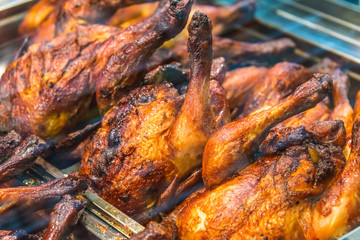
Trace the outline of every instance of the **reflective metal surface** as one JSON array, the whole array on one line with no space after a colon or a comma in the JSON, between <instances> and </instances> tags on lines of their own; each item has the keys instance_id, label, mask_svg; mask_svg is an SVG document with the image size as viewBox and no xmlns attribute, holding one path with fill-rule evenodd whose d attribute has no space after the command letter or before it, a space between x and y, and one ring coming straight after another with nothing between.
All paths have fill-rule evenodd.
<instances>
[{"instance_id":1,"label":"reflective metal surface","mask_svg":"<svg viewBox=\"0 0 360 240\"><path fill-rule=\"evenodd\" d=\"M317 45L329 51L334 52L355 62L360 63L360 12L356 10L342 6L331 1L322 0L318 1L310 0L276 0L272 1L264 0L257 0L258 6L256 14L256 18L264 24L280 29L290 34Z\"/></svg>"}]
</instances>

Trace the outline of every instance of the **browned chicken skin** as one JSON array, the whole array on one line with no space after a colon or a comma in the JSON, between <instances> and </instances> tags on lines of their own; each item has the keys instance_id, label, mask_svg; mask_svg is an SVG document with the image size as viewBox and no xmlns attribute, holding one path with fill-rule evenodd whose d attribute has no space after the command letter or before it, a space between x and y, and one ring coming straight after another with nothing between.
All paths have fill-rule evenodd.
<instances>
[{"instance_id":1,"label":"browned chicken skin","mask_svg":"<svg viewBox=\"0 0 360 240\"><path fill-rule=\"evenodd\" d=\"M334 107L330 116L330 119L335 120L342 120L344 123L347 132L348 138L351 138L351 133L353 122L353 109L350 103L348 98L348 94L350 83L347 74L340 70L340 68L338 64L327 58L325 58L318 64L309 69L314 72L319 72L328 74L332 77L334 85L333 91L333 95Z\"/></svg>"},{"instance_id":2,"label":"browned chicken skin","mask_svg":"<svg viewBox=\"0 0 360 240\"><path fill-rule=\"evenodd\" d=\"M201 165L203 150L208 139L217 129L216 117L211 104L210 91L210 74L212 58L211 37L211 23L207 16L200 12L196 12L189 27L189 49L191 61L191 78L185 100L170 83L144 86L131 91L129 95L118 102L104 117L101 126L93 137L82 160L79 175L75 174L62 180L57 180L47 183L45 187L4 189L0 189L0 200L23 206L27 195L37 194L37 198L26 203L34 205L43 198L53 199L59 197L56 191L52 191L49 187L60 185L67 185L58 194L77 192L76 187L85 179L91 180L91 186L101 196L126 213L141 221L156 213L160 198L166 199L164 193L174 191L178 192L198 181L196 176L192 176L183 184L179 184ZM9 209L9 205L5 205L1 211L5 212ZM71 178L76 178L72 184ZM218 104L225 104L220 100Z\"/></svg>"},{"instance_id":3,"label":"browned chicken skin","mask_svg":"<svg viewBox=\"0 0 360 240\"><path fill-rule=\"evenodd\" d=\"M307 236L311 223L306 223L303 218L307 210L311 210L310 206L314 198L326 188L341 171L345 161L342 151L342 147L335 144L338 138L342 138L344 143L345 133L341 121L333 124L328 124L329 131L336 136L332 141L328 139L322 140L323 136L317 136L316 132L309 133L308 139L295 146L288 145L285 150L274 155L261 157L252 165L239 173L238 176L214 189L196 197L182 210L176 223L180 239L305 239L312 239ZM338 131L343 132L339 136ZM302 134L307 133L303 130Z\"/></svg>"},{"instance_id":4,"label":"browned chicken skin","mask_svg":"<svg viewBox=\"0 0 360 240\"><path fill-rule=\"evenodd\" d=\"M256 84L264 82L267 74L268 74L268 69L264 67L259 67L249 66L251 67L238 68L233 70L226 73L226 77L224 82L222 85L226 91L226 95L229 102L230 109L236 109L235 112L239 112L244 104L247 98L248 94L251 94L251 90Z\"/></svg>"},{"instance_id":5,"label":"browned chicken skin","mask_svg":"<svg viewBox=\"0 0 360 240\"><path fill-rule=\"evenodd\" d=\"M259 81L255 81L255 85L251 88L246 97L241 114L238 118L239 119L243 118L254 112L263 110L276 105L283 99L289 95L294 91L296 87L308 80L311 75L304 67L295 63L283 62L277 64L268 71L266 78Z\"/></svg>"},{"instance_id":6,"label":"browned chicken skin","mask_svg":"<svg viewBox=\"0 0 360 240\"><path fill-rule=\"evenodd\" d=\"M218 127L219 127L230 122L230 113L228 103L226 96L226 92L221 85L222 82L224 82L226 74L226 67L223 58L216 58L218 59L213 59L211 68L210 79L210 85L211 105L216 117L216 122ZM189 81L189 72L180 68L178 63L172 63L174 64L163 65L155 69L148 73L145 77L146 84L158 84L162 83L169 82L173 83L176 88L182 92L188 90L186 85Z\"/></svg>"},{"instance_id":7,"label":"browned chicken skin","mask_svg":"<svg viewBox=\"0 0 360 240\"><path fill-rule=\"evenodd\" d=\"M347 144L348 128L343 122L352 111L345 108L338 116L334 110L331 114L326 102L319 103L316 107L294 117L293 121L286 121L271 130L265 141L262 142L256 155L257 161L245 169L233 175L233 179L227 181L211 190L200 190L192 195L159 224L151 223L145 231L137 235L132 239L320 239L331 239L340 237L357 225L360 221L359 203L360 187L359 175L360 171L358 160L360 132L360 117L357 116L352 128L351 151L347 161L343 152L344 148ZM232 172L234 167L223 162L228 160L229 149L234 149L238 154L247 149L246 142L241 142L229 148L221 143L222 139L229 139L233 136L245 139L235 132L225 133L226 126L211 138L205 149L203 167L206 173L207 163L212 167L214 162L220 162L215 178L211 176L211 183L205 181L206 186L216 186L219 176L225 176ZM333 91L335 107L348 105L346 94L346 81L339 77L339 71L333 71L329 72L335 78ZM211 147L211 154L207 155L208 146L214 138L214 143L226 148L222 153L223 159L217 158L213 162L207 159L213 156L217 148ZM330 118L334 116L342 120L315 122L321 118ZM263 113L256 112L241 121L255 122L252 117ZM254 134L253 138L261 134L250 130L248 134ZM305 126L289 127L284 126L297 125L304 122ZM327 107L325 111L315 112L321 109L322 104ZM263 119L271 119L270 112ZM343 99L341 102L335 98Z\"/></svg>"},{"instance_id":8,"label":"browned chicken skin","mask_svg":"<svg viewBox=\"0 0 360 240\"><path fill-rule=\"evenodd\" d=\"M102 197L132 216L140 212L151 209L159 196L176 177L182 180L190 174L193 169L201 164L203 149L209 137L216 129L215 117L210 102L210 70L212 57L210 28L211 24L203 13L198 12L194 15L189 28L189 51L192 64L191 69L191 79L185 101L170 84L164 84L157 86L150 85L133 91L130 95L122 100L104 116L102 127L94 137L88 151L83 158L80 173L92 179L96 184L96 188ZM107 139L104 145L102 139Z\"/></svg>"},{"instance_id":9,"label":"browned chicken skin","mask_svg":"<svg viewBox=\"0 0 360 240\"><path fill-rule=\"evenodd\" d=\"M235 119L240 119L245 117L254 112L274 106L294 91L296 87L305 82L311 75L307 69L296 63L283 62L277 64L270 69L263 67L246 67L233 70L227 73L225 82L222 85L226 91L228 101L230 106L232 118Z\"/></svg>"},{"instance_id":10,"label":"browned chicken skin","mask_svg":"<svg viewBox=\"0 0 360 240\"><path fill-rule=\"evenodd\" d=\"M41 239L44 240L62 239L68 235L77 222L85 206L85 201L81 200L69 195L65 195L61 201L55 205L52 214L51 212L51 217L49 225L44 235Z\"/></svg>"},{"instance_id":11,"label":"browned chicken skin","mask_svg":"<svg viewBox=\"0 0 360 240\"><path fill-rule=\"evenodd\" d=\"M333 216L329 215L323 209L320 216L324 218L325 223L320 219L316 209L320 209L321 201L317 203L316 199L328 189L321 199L329 199L328 195L333 196L338 182L342 182L341 178L348 167L341 149L345 146L346 134L344 125L341 121L316 122L307 129L303 127L293 128L278 128L271 133L265 142L261 144L258 158L255 163L234 175L232 180L227 181L211 190L201 190L195 193L186 200L159 225L155 223L150 224L146 230L133 239L280 239L327 239L344 231L328 223L333 221L348 230L353 223L352 214L345 216L346 223L339 221ZM329 81L315 83L313 79L296 90L291 97L303 94L313 101L312 105L324 98L325 94L330 92ZM337 201L326 200L334 209L336 215L339 205ZM235 151L243 151L247 144L241 143L234 146ZM223 171L228 174L229 168L218 168L218 175ZM322 225L330 228L329 232L325 234L321 230ZM258 136L263 133L255 133L252 129L247 132ZM210 163L205 154L203 165ZM253 145L256 149L261 143L254 141ZM356 208L351 208L351 212L355 214ZM229 154L228 148L222 155ZM357 201L358 197L352 197L353 201ZM251 117L246 118L249 125ZM224 128L218 132L224 133ZM215 134L211 139L217 139ZM258 112L254 116L262 114ZM353 131L354 136L357 130Z\"/></svg>"},{"instance_id":12,"label":"browned chicken skin","mask_svg":"<svg viewBox=\"0 0 360 240\"><path fill-rule=\"evenodd\" d=\"M97 1L91 0L42 0L32 7L19 28L19 34L29 34L34 42L39 42L43 40L51 40L55 37L63 33L74 31L78 24L89 24L100 23L111 16L115 12L117 8L125 7L131 5L146 2L146 0L135 1L119 0L114 1L106 0Z\"/></svg>"},{"instance_id":13,"label":"browned chicken skin","mask_svg":"<svg viewBox=\"0 0 360 240\"><path fill-rule=\"evenodd\" d=\"M225 77L225 64L249 57L277 53L294 47L292 40L284 39L263 43L250 44L214 37L214 53L212 49L211 20L203 13L195 12L189 26L188 48L190 53L191 73L181 72L180 76L191 80L186 96L160 78L169 66L160 66L145 77L146 83L158 83L138 88L147 71L157 66L160 60L151 56L167 40L177 35L186 24L192 0L160 1L153 15L149 17L140 16L140 22L125 29L89 24L102 21L118 7L131 5L138 1L44 0L35 6L33 11L44 10L34 21L32 11L19 30L28 33L38 28L32 35L35 42L45 38L52 41L32 45L27 52L10 66L0 81L0 129L5 130L16 128L22 136L9 132L0 148L0 156L8 156L10 151L15 150L9 161L0 166L0 180L4 180L18 172L29 164L48 147L44 141L33 134L48 138L72 127L88 109L94 94L101 113L105 113L101 126L87 146L79 171L41 186L0 189L0 224L14 208L37 210L44 201L56 201L65 196L55 207L49 226L42 239L58 239L64 236L77 221L84 203L66 194L75 195L89 187L106 200L139 221L147 221L154 215L168 210L178 203L176 198L190 189L203 178L206 187L196 191L159 224L152 222L144 232L137 235L133 239L324 239L340 236L360 222L359 202L360 186L358 162L360 121L358 106L354 112L347 99L348 79L335 63L325 61L309 70L294 63L280 63L270 69L252 67L234 70ZM227 28L226 20L231 22L240 16L234 9L253 11L254 2L250 0L230 7L202 6L216 22L214 34L224 32ZM21 231L0 231L1 239L36 238ZM183 63L187 63L185 45L180 43L175 48ZM335 108L330 111L327 95L332 90ZM231 123L228 100L232 109L232 116L241 119ZM328 73L331 77L334 85L327 75L316 74L307 82L312 72ZM212 61L212 56L225 58ZM22 137L30 135L21 144ZM173 57L165 55L165 61Z\"/></svg>"},{"instance_id":14,"label":"browned chicken skin","mask_svg":"<svg viewBox=\"0 0 360 240\"><path fill-rule=\"evenodd\" d=\"M35 44L30 47L27 53L10 65L1 79L0 98L0 126L1 130L13 128L24 135L32 133L45 138L53 136L64 130L71 128L88 109L95 91L98 104L103 113L130 90L138 85L146 71L146 66L152 55L158 47L181 31L185 24L191 7L191 1L182 1L170 3L164 0L153 15L136 25L124 30L97 25L78 27L77 31L60 35L52 41L40 44Z\"/></svg>"},{"instance_id":15,"label":"browned chicken skin","mask_svg":"<svg viewBox=\"0 0 360 240\"><path fill-rule=\"evenodd\" d=\"M213 26L213 35L220 35L235 28L239 25L253 18L255 11L255 0L240 0L233 4L228 6L216 6L200 4L194 4L194 5L190 14L190 18L198 10L203 12L208 15L212 22ZM114 26L127 27L137 22L150 15L152 11L156 6L156 3L145 3L120 9L114 14L108 22L108 24ZM185 30L174 39L164 45L168 47L173 47L177 43L187 39L188 35Z\"/></svg>"},{"instance_id":16,"label":"browned chicken skin","mask_svg":"<svg viewBox=\"0 0 360 240\"><path fill-rule=\"evenodd\" d=\"M227 73L226 79L223 85L227 93L227 97L232 111L232 117L242 118L255 111L275 105L290 93L309 76L311 72L315 73L317 72L330 74L334 82L334 86L332 94L334 99L334 108L330 109L329 99L326 99L315 107L305 112L295 116L281 123L281 126L298 126L310 124L315 121L332 120L340 120L344 121L348 134L351 132L353 111L351 106L347 97L349 80L345 73L341 71L336 63L328 59L324 59L323 61L307 70L298 64L285 62L277 64L270 69L262 67L247 67L236 69Z\"/></svg>"},{"instance_id":17,"label":"browned chicken skin","mask_svg":"<svg viewBox=\"0 0 360 240\"><path fill-rule=\"evenodd\" d=\"M258 146L266 136L269 130L277 124L288 118L316 105L320 101L328 94L331 89L332 82L328 75L318 74L313 78L296 89L294 93L280 102L278 105L271 108L253 113L246 118L241 119L226 125L213 135L209 140L204 151L203 168L203 177L206 188L215 187L223 182L234 173L248 165L251 158Z\"/></svg>"},{"instance_id":18,"label":"browned chicken skin","mask_svg":"<svg viewBox=\"0 0 360 240\"><path fill-rule=\"evenodd\" d=\"M310 109L292 117L275 126L280 128L283 127L295 127L304 126L308 127L309 126L313 123L317 121L323 121L330 120L331 109L329 107L329 100L330 99L326 98L315 106L314 108Z\"/></svg>"},{"instance_id":19,"label":"browned chicken skin","mask_svg":"<svg viewBox=\"0 0 360 240\"><path fill-rule=\"evenodd\" d=\"M345 126L347 134L347 142L344 148L344 154L347 159L350 153L351 137L351 131L353 123L353 109L350 104L347 96L348 92L349 84L349 80L346 74L340 70L338 64L334 62L329 59L325 58L324 60L310 68L309 70L313 72L319 72L328 74L332 77L333 81L333 86L332 95L334 108L330 109L330 102L328 98L321 102L315 107L293 117L281 123L276 127L288 126L292 126L294 127L303 125L307 127L311 125L314 121L337 120L342 120Z\"/></svg>"}]
</instances>

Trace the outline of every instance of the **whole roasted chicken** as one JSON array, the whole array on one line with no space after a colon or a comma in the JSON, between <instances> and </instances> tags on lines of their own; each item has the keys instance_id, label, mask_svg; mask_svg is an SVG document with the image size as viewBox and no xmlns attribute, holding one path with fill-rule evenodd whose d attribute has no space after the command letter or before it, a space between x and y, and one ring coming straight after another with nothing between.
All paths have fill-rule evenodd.
<instances>
[{"instance_id":1,"label":"whole roasted chicken","mask_svg":"<svg viewBox=\"0 0 360 240\"><path fill-rule=\"evenodd\" d=\"M197 12L193 16L189 29L189 48L191 63L191 78L185 99L170 83L155 85L148 85L131 91L128 96L123 98L105 114L100 127L92 139L82 160L80 170L67 178L55 180L38 187L0 189L0 201L7 203L0 207L0 211L4 214L13 206L37 206L42 200L57 199L67 193L76 193L84 189L84 184L90 187L106 200L126 213L140 221L144 220L161 211L168 198L176 195L180 188L192 187L187 178L201 166L202 156L205 145L211 135L223 121L218 119L213 110L217 108L222 108L226 101L220 101L219 95L216 95L219 100L211 102L210 89L210 74L212 59L211 36L210 32L211 24L203 13Z\"/></svg>"},{"instance_id":2,"label":"whole roasted chicken","mask_svg":"<svg viewBox=\"0 0 360 240\"><path fill-rule=\"evenodd\" d=\"M210 74L212 54L211 41L211 36L203 34L204 30L212 27L210 23L201 21L202 14L198 11L192 19L189 29L189 51L192 64L190 82L185 100L177 92L171 85L167 84L143 87L132 92L105 115L101 128L93 138L92 142L82 161L80 173L91 178L94 182L101 196L133 217L136 212L141 212L155 205L159 196L175 179L184 180L195 168L200 166L204 147L208 139L217 127L214 114L210 102Z\"/></svg>"},{"instance_id":3,"label":"whole roasted chicken","mask_svg":"<svg viewBox=\"0 0 360 240\"><path fill-rule=\"evenodd\" d=\"M66 34L62 34L48 42L31 45L26 53L9 66L0 81L0 130L5 131L13 129L26 136L32 133L40 137L49 138L65 130L69 129L77 123L80 117L88 111L95 92L99 108L104 113L122 97L127 95L130 90L138 86L147 70L154 62L152 55L163 43L173 37L182 30L185 25L192 5L192 1L162 1L153 15L135 25L123 30L111 27L96 25L79 27L77 31Z\"/></svg>"}]
</instances>

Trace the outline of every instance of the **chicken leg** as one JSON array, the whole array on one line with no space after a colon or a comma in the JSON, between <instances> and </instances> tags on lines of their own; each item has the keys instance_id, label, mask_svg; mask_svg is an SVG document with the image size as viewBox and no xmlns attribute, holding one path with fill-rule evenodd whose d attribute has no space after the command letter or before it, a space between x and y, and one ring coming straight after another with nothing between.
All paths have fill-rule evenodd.
<instances>
[{"instance_id":1,"label":"chicken leg","mask_svg":"<svg viewBox=\"0 0 360 240\"><path fill-rule=\"evenodd\" d=\"M331 89L332 81L328 75L315 74L313 78L296 89L294 93L280 102L277 106L251 115L246 118L228 124L215 133L209 140L204 150L203 167L203 177L205 185L208 189L218 185L225 181L229 177L249 164L252 156L259 145L268 133L271 128L283 120L312 107L326 96Z\"/></svg>"}]
</instances>

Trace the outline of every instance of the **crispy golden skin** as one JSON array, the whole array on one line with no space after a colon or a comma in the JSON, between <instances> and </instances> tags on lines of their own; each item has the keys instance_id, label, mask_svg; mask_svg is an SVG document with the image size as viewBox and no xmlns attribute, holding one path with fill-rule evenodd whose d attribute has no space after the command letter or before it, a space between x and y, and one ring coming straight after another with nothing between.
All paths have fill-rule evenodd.
<instances>
[{"instance_id":1,"label":"crispy golden skin","mask_svg":"<svg viewBox=\"0 0 360 240\"><path fill-rule=\"evenodd\" d=\"M122 100L105 115L101 126L89 145L83 158L80 173L92 179L100 196L132 216L136 213L154 207L157 199L179 172L173 162L169 160L170 152L167 140L170 128L174 124L176 116L182 103L183 99L169 83L158 86L150 85L131 92L129 96Z\"/></svg>"},{"instance_id":2,"label":"crispy golden skin","mask_svg":"<svg viewBox=\"0 0 360 240\"><path fill-rule=\"evenodd\" d=\"M328 99L323 99L325 100L319 103L315 106L315 107L296 115L284 121L276 126L277 127L285 127L283 126L292 127L296 127L303 126L307 127L311 125L313 123L317 121L323 121L330 120L331 109L329 107Z\"/></svg>"},{"instance_id":3,"label":"crispy golden skin","mask_svg":"<svg viewBox=\"0 0 360 240\"><path fill-rule=\"evenodd\" d=\"M141 22L124 30L113 27L96 25L86 26L78 26L76 31L60 35L49 42L31 45L27 52L9 66L0 81L0 126L1 130L15 129L24 135L32 133L42 137L48 138L72 127L88 109L95 93L98 105L101 111L105 112L123 96L139 85L154 52L167 40L175 36L185 25L191 7L192 1L180 1L173 4L163 0L153 15Z\"/></svg>"},{"instance_id":4,"label":"crispy golden skin","mask_svg":"<svg viewBox=\"0 0 360 240\"><path fill-rule=\"evenodd\" d=\"M360 195L360 183L359 178L360 170L359 163L360 159L359 155L360 145L360 119L358 116L353 125L352 131L351 150L344 169L341 174L332 185L324 194L317 204L312 208L310 208L304 213L303 218L308 221L305 229L308 231L308 235L305 236L310 239L328 239L334 237L340 237L357 225L360 221L360 214L359 210L360 203L359 199Z\"/></svg>"},{"instance_id":5,"label":"crispy golden skin","mask_svg":"<svg viewBox=\"0 0 360 240\"><path fill-rule=\"evenodd\" d=\"M186 177L197 167L201 165L202 155L205 145L210 136L217 128L216 120L210 103L210 74L212 54L211 41L211 23L207 16L200 12L195 12L189 27L189 48L191 63L191 78L185 101L169 83L158 85L149 85L132 91L129 96L123 99L105 115L101 126L89 145L88 150L83 158L80 173L93 181L94 187L102 197L119 208L126 213L138 219L137 214L152 210L160 196L176 178L182 180Z\"/></svg>"},{"instance_id":6,"label":"crispy golden skin","mask_svg":"<svg viewBox=\"0 0 360 240\"><path fill-rule=\"evenodd\" d=\"M257 148L266 136L271 128L286 119L314 106L325 97L331 91L332 81L328 75L316 74L315 77L298 87L291 95L284 99L277 105L262 111L258 111L251 114L247 117L227 124L214 134L209 140L204 150L203 167L203 178L205 185L208 189L217 186L233 175L237 171L243 168L249 164L251 159Z\"/></svg>"},{"instance_id":7,"label":"crispy golden skin","mask_svg":"<svg viewBox=\"0 0 360 240\"><path fill-rule=\"evenodd\" d=\"M308 80L311 75L304 67L295 63L283 62L277 64L268 71L266 78L261 81L256 81L254 86L250 90L244 103L243 110L241 114L238 118L243 118L251 113L277 105L280 101L289 95L300 85Z\"/></svg>"},{"instance_id":8,"label":"crispy golden skin","mask_svg":"<svg viewBox=\"0 0 360 240\"><path fill-rule=\"evenodd\" d=\"M212 190L201 190L194 194L185 201L159 225L154 223L150 224L148 229L138 235L144 238L151 239L302 239L331 239L340 237L358 224L360 215L359 208L360 185L359 176L360 118L358 115L352 127L351 151L347 161L342 149L348 144L347 137L347 130L342 120L317 122L310 123L310 119L298 119L306 123L306 127L284 127L278 126L270 131L269 135L259 148L257 161L252 165L234 175L232 179L225 182ZM235 147L240 153L246 144L241 143ZM229 172L229 168L218 168L218 176L221 171ZM301 117L306 118L310 111ZM340 90L333 89L333 94ZM326 114L329 118L329 112L327 108ZM259 115L254 113L248 117Z\"/></svg>"},{"instance_id":9,"label":"crispy golden skin","mask_svg":"<svg viewBox=\"0 0 360 240\"><path fill-rule=\"evenodd\" d=\"M101 126L91 140L83 157L80 169L66 178L54 180L42 186L36 187L14 188L0 189L0 197L4 204L0 208L0 214L5 214L14 206L18 205L26 207L51 199L57 199L64 194L76 194L83 190L84 186L90 186L105 199L136 219L142 221L162 211L169 196L173 196L188 190L201 179L198 168L201 166L203 150L207 141L220 123L213 110L223 118L226 106L225 96L218 82L211 88L212 46L211 23L208 17L200 12L196 12L189 26L189 48L191 63L190 81L186 97L179 95L176 89L169 83L154 85L148 85L131 91L127 97L123 98L104 116ZM221 71L214 71L213 78L220 79ZM213 102L210 95L212 90L215 95ZM223 64L217 64L221 69ZM38 198L32 199L35 194Z\"/></svg>"},{"instance_id":10,"label":"crispy golden skin","mask_svg":"<svg viewBox=\"0 0 360 240\"><path fill-rule=\"evenodd\" d=\"M340 121L326 121L312 124L307 131L304 127L281 128L276 134L271 133L272 139L262 144L260 155L255 163L238 173L234 178L211 190L207 191L203 189L194 193L165 218L161 225L154 223L149 224L145 231L137 235L133 239L223 239L326 239L336 236L341 236L344 230L349 230L358 219L358 199L359 185L356 173L353 178L350 174L359 171L357 166L354 171L349 172L354 163L346 162L342 149L345 143L346 135L344 124Z\"/></svg>"},{"instance_id":11,"label":"crispy golden skin","mask_svg":"<svg viewBox=\"0 0 360 240\"><path fill-rule=\"evenodd\" d=\"M233 70L226 73L226 77L224 82L222 85L226 92L226 97L229 103L229 106L232 112L231 113L232 117L235 118L241 113L244 104L247 99L248 95L251 94L252 88L257 84L264 81L268 72L268 69L264 67L260 67L250 66L251 67L238 68Z\"/></svg>"},{"instance_id":12,"label":"crispy golden skin","mask_svg":"<svg viewBox=\"0 0 360 240\"><path fill-rule=\"evenodd\" d=\"M241 24L253 18L255 11L255 0L240 0L232 5L219 7L219 6L206 5L202 4L195 4L190 14L190 18L198 10L203 12L209 16L213 25L213 35L220 35L232 30ZM150 15L152 11L156 6L156 3L145 3L140 5L132 6L123 9L119 9L108 22L108 24L124 28L137 22ZM184 30L175 38L165 43L165 46L170 48L175 47L180 43L184 43L183 48L184 58L187 59L186 41L188 37L188 33ZM190 20L189 20L187 25L189 24Z\"/></svg>"},{"instance_id":13,"label":"crispy golden skin","mask_svg":"<svg viewBox=\"0 0 360 240\"><path fill-rule=\"evenodd\" d=\"M303 125L307 127L311 125L314 121L337 120L342 120L345 126L347 134L347 143L344 147L344 154L347 159L350 153L351 137L351 131L353 123L353 119L354 112L352 106L350 105L348 97L347 97L349 85L349 80L346 74L340 70L339 65L329 59L325 58L319 63L308 69L313 72L319 72L328 74L332 77L333 81L333 87L332 94L334 105L332 109L330 107L329 99L326 99L318 104L317 106L293 117L285 121L278 125L278 127L285 126L292 126L294 127Z\"/></svg>"},{"instance_id":14,"label":"crispy golden skin","mask_svg":"<svg viewBox=\"0 0 360 240\"><path fill-rule=\"evenodd\" d=\"M225 81L222 85L226 91L228 101L230 106L232 118L235 119L240 119L245 117L252 113L274 106L294 91L296 87L305 82L311 75L307 69L297 63L282 62L269 69L262 67L246 67L233 70L227 73Z\"/></svg>"},{"instance_id":15,"label":"crispy golden skin","mask_svg":"<svg viewBox=\"0 0 360 240\"><path fill-rule=\"evenodd\" d=\"M1 129L13 128L24 135L32 133L42 137L46 137L56 135L62 130L66 130L72 125L89 109L94 83L90 77L90 67L96 56L94 53L97 43L111 36L116 30L112 28L106 28L98 26L94 26L91 28L80 28L78 32L62 35L55 39L45 44L34 44L28 49L27 53L10 65L0 80L1 90ZM83 31L86 31L86 36L82 37Z\"/></svg>"},{"instance_id":16,"label":"crispy golden skin","mask_svg":"<svg viewBox=\"0 0 360 240\"><path fill-rule=\"evenodd\" d=\"M237 177L223 184L211 191L203 193L192 199L181 212L176 222L179 239L294 239L304 239L308 234L306 227L312 227L309 223L303 222L303 215L308 211L316 196L326 188L341 171L345 163L345 159L342 153L342 146L334 145L338 138L345 140L345 131L342 123L338 121L327 125L328 130L336 137L330 141L322 136L317 136L316 130L304 138L304 143L288 142L286 149L271 156L265 156L258 159L255 163L239 173ZM295 129L291 129L289 133L294 134ZM305 130L298 134L307 134ZM342 134L336 134L340 130Z\"/></svg>"},{"instance_id":17,"label":"crispy golden skin","mask_svg":"<svg viewBox=\"0 0 360 240\"><path fill-rule=\"evenodd\" d=\"M73 31L80 24L90 24L99 23L110 17L115 12L117 8L145 2L147 2L142 0L138 1L117 0L115 1L103 0L99 1L89 0L42 0L32 7L19 28L19 34L29 34L34 42L39 42L43 40L51 40L55 37L63 33L67 33Z\"/></svg>"}]
</instances>

